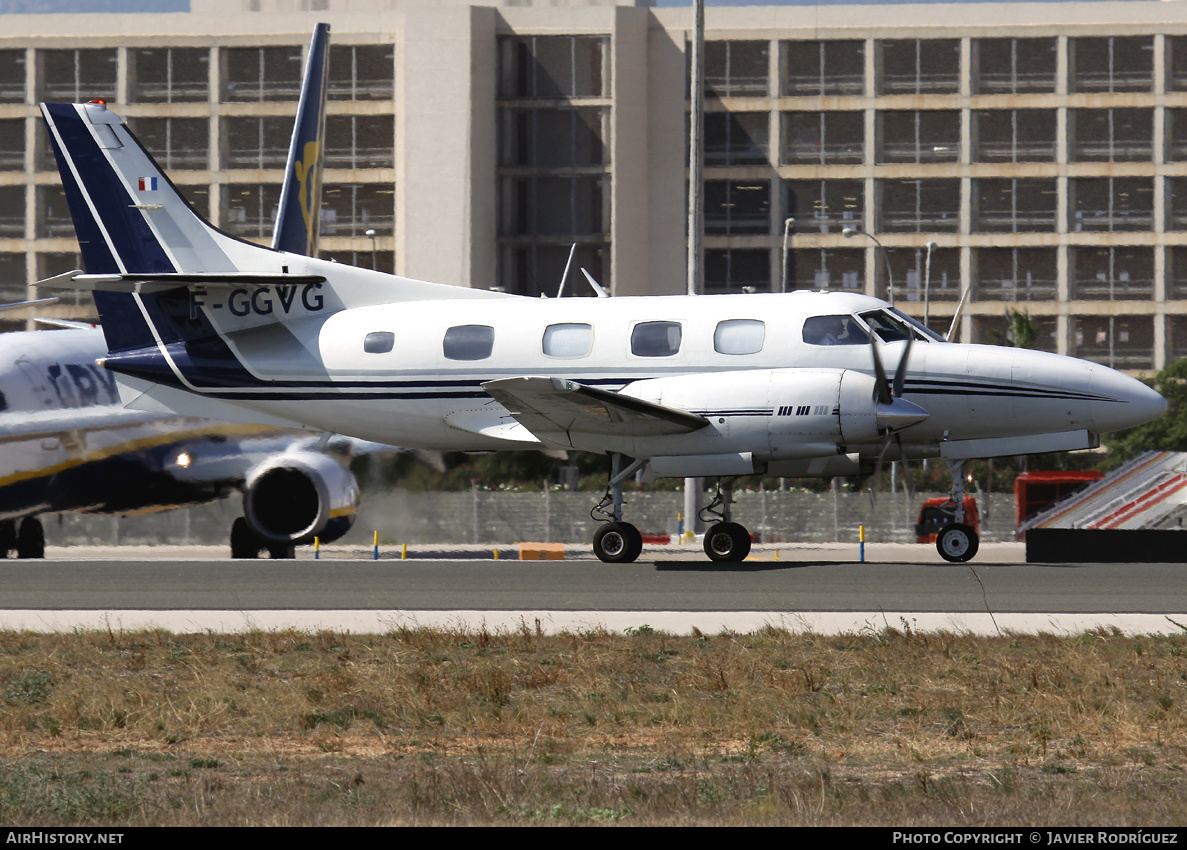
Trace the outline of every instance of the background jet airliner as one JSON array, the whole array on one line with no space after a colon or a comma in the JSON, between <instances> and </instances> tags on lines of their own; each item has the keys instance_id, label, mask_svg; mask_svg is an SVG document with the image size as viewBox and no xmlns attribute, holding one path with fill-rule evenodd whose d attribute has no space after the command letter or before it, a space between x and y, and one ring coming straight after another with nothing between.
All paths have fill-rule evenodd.
<instances>
[{"instance_id":1,"label":"background jet airliner","mask_svg":"<svg viewBox=\"0 0 1187 850\"><path fill-rule=\"evenodd\" d=\"M653 476L721 476L726 484L711 507L720 519L705 535L705 552L718 561L745 557L751 537L730 518L730 482L743 474L831 476L866 472L884 457L944 457L953 469L954 517L936 542L943 557L965 561L977 551L977 537L963 521L963 460L970 458L1095 446L1099 433L1136 425L1162 414L1166 402L1140 382L1100 365L1042 352L949 343L876 298L840 293L537 299L407 279L250 245L217 231L193 214L168 184L145 205L137 179L159 172L118 116L100 104L42 105L87 269L71 283L94 290L109 350L103 364L116 374L121 396L131 408L303 425L402 446L475 451L533 447L609 452L613 471L599 510L607 521L594 536L594 551L604 561L634 561L642 547L639 531L623 519L622 481L641 470Z\"/></svg>"},{"instance_id":2,"label":"background jet airliner","mask_svg":"<svg viewBox=\"0 0 1187 850\"><path fill-rule=\"evenodd\" d=\"M245 491L245 516L236 520L231 531L232 557L254 557L264 548L274 557L291 557L294 545L317 536L328 542L344 534L352 523L359 489L344 465L359 444L337 439L332 446L319 446L319 437L270 426L222 423L196 417L183 418L125 409L119 400L112 374L95 363L108 352L101 329L74 323L66 330L0 334L0 536L0 558L14 551L19 558L38 558L44 555L44 532L38 514L75 511L116 514L138 513L209 501L241 489ZM321 163L329 26L318 25L311 41L272 248L302 254L316 254L321 186Z\"/></svg>"}]
</instances>

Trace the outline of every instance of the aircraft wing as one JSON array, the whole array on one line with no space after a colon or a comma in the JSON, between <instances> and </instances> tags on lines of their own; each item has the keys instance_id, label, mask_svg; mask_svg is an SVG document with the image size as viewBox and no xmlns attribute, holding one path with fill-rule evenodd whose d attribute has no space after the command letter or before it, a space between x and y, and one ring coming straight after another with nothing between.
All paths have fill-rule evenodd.
<instances>
[{"instance_id":1,"label":"aircraft wing","mask_svg":"<svg viewBox=\"0 0 1187 850\"><path fill-rule=\"evenodd\" d=\"M514 418L535 435L576 432L622 436L658 436L682 434L697 430L708 425L708 420L698 415L563 379L544 377L518 377L487 382L482 384L487 393L506 408Z\"/></svg>"},{"instance_id":2,"label":"aircraft wing","mask_svg":"<svg viewBox=\"0 0 1187 850\"><path fill-rule=\"evenodd\" d=\"M115 405L103 405L87 408L63 408L36 412L16 411L0 414L0 443L48 437L68 432L82 432L132 426L176 417L160 413L129 409Z\"/></svg>"}]
</instances>

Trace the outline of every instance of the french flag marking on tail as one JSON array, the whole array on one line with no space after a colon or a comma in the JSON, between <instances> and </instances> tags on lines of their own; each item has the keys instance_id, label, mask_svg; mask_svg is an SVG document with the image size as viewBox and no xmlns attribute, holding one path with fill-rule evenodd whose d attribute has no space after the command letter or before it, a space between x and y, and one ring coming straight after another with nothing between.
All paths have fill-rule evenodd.
<instances>
[{"instance_id":1,"label":"french flag marking on tail","mask_svg":"<svg viewBox=\"0 0 1187 850\"><path fill-rule=\"evenodd\" d=\"M158 191L158 177L140 177L138 180L138 184L139 191Z\"/></svg>"}]
</instances>

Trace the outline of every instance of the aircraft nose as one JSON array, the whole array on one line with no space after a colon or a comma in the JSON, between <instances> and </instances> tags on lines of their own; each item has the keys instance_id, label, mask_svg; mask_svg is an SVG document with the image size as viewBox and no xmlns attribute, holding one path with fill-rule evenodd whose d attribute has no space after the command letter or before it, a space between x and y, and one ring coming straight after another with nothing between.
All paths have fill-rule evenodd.
<instances>
[{"instance_id":1,"label":"aircraft nose","mask_svg":"<svg viewBox=\"0 0 1187 850\"><path fill-rule=\"evenodd\" d=\"M1134 427L1156 419L1164 413L1167 407L1166 400L1157 392L1139 380L1103 366L1097 366L1092 369L1091 390L1098 398L1091 403L1093 429L1098 433L1106 433Z\"/></svg>"}]
</instances>

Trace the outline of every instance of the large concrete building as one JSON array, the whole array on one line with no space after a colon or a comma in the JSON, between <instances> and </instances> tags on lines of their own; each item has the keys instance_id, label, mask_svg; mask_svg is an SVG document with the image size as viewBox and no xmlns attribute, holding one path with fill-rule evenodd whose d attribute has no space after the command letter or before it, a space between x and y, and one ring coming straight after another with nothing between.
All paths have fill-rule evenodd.
<instances>
[{"instance_id":1,"label":"large concrete building","mask_svg":"<svg viewBox=\"0 0 1187 850\"><path fill-rule=\"evenodd\" d=\"M555 292L571 245L577 243L577 261L618 294L673 294L685 291L690 10L602 0L502 0L190 0L188 12L165 14L2 14L0 38L0 298L16 300L38 279L78 266L77 247L35 104L40 100L109 100L200 210L224 230L263 241L270 233L305 46L316 21L330 22L333 36L322 247L328 257L426 279L526 293ZM706 38L704 293L819 287L878 293L947 330L962 292L970 291L959 325L963 340L993 341L1011 310L1026 310L1039 327L1038 346L1132 370L1152 370L1187 354L1187 2L1127 2L709 7ZM59 309L63 315L88 313L86 296Z\"/></svg>"}]
</instances>

